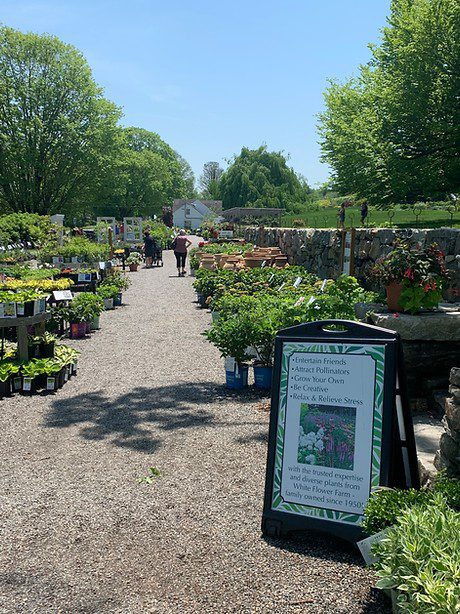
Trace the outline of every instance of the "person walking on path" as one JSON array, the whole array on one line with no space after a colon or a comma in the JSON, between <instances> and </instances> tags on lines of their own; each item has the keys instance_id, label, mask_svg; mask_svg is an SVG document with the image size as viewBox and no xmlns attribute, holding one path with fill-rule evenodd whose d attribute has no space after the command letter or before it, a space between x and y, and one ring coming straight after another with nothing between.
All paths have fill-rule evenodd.
<instances>
[{"instance_id":1,"label":"person walking on path","mask_svg":"<svg viewBox=\"0 0 460 614\"><path fill-rule=\"evenodd\" d=\"M343 230L345 227L345 202L343 202L340 207L338 214L340 225L340 226Z\"/></svg>"},{"instance_id":2,"label":"person walking on path","mask_svg":"<svg viewBox=\"0 0 460 614\"><path fill-rule=\"evenodd\" d=\"M367 217L368 215L368 206L367 201L363 201L361 205L361 211L360 209L361 217L361 224L364 225Z\"/></svg>"},{"instance_id":3,"label":"person walking on path","mask_svg":"<svg viewBox=\"0 0 460 614\"><path fill-rule=\"evenodd\" d=\"M185 270L185 266L187 254L187 249L193 243L186 237L186 233L184 229L181 229L179 233L174 240L173 244L173 248L176 259L178 273L178 277L185 276L186 272Z\"/></svg>"},{"instance_id":4,"label":"person walking on path","mask_svg":"<svg viewBox=\"0 0 460 614\"><path fill-rule=\"evenodd\" d=\"M146 268L152 268L153 262L153 258L156 251L156 243L154 239L150 234L150 233L147 229L144 233L144 251L146 266Z\"/></svg>"}]
</instances>

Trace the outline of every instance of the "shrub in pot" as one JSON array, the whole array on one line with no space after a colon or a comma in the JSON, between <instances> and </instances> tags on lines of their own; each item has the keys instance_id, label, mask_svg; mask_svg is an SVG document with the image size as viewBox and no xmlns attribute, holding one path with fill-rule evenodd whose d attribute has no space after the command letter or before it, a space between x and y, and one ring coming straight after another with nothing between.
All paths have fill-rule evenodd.
<instances>
[{"instance_id":1,"label":"shrub in pot","mask_svg":"<svg viewBox=\"0 0 460 614\"><path fill-rule=\"evenodd\" d=\"M386 256L378 260L369 273L369 277L383 284L386 288L388 308L393 311L401 310L414 314L423 309L431 309L437 307L442 297L442 293L446 286L449 276L446 266L444 253L434 244L424 249L412 246L407 242L397 241L392 251Z\"/></svg>"},{"instance_id":2,"label":"shrub in pot","mask_svg":"<svg viewBox=\"0 0 460 614\"><path fill-rule=\"evenodd\" d=\"M244 363L250 359L246 349L251 345L252 323L250 317L242 315L234 316L227 319L221 318L216 322L215 321L210 329L203 334L220 350L222 356L227 359L232 359L226 361L226 384L228 388L240 389L247 386L248 365Z\"/></svg>"},{"instance_id":3,"label":"shrub in pot","mask_svg":"<svg viewBox=\"0 0 460 614\"><path fill-rule=\"evenodd\" d=\"M98 296L103 299L105 309L114 309L114 301L119 293L117 286L107 285L100 286L97 292Z\"/></svg>"},{"instance_id":4,"label":"shrub in pot","mask_svg":"<svg viewBox=\"0 0 460 614\"><path fill-rule=\"evenodd\" d=\"M100 295L89 292L83 292L76 295L72 303L73 308L80 309L86 325L86 332L89 333L91 328L91 324L95 318L99 318L100 314L104 311L104 301Z\"/></svg>"},{"instance_id":5,"label":"shrub in pot","mask_svg":"<svg viewBox=\"0 0 460 614\"><path fill-rule=\"evenodd\" d=\"M42 335L29 336L28 340L29 344L29 357L48 358L52 358L54 355L54 351L55 343L57 339L56 336L48 332Z\"/></svg>"},{"instance_id":6,"label":"shrub in pot","mask_svg":"<svg viewBox=\"0 0 460 614\"><path fill-rule=\"evenodd\" d=\"M132 252L128 258L126 259L126 263L127 263L131 272L133 272L137 271L139 267L143 260L141 255L140 254L136 252Z\"/></svg>"}]
</instances>

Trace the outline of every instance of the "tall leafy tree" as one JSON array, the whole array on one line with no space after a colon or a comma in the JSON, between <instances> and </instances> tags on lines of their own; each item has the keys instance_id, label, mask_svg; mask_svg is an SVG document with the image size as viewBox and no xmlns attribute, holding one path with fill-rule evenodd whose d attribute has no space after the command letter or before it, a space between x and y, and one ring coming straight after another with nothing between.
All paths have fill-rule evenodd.
<instances>
[{"instance_id":1,"label":"tall leafy tree","mask_svg":"<svg viewBox=\"0 0 460 614\"><path fill-rule=\"evenodd\" d=\"M216 200L220 198L220 192L219 181L224 171L220 166L218 162L211 161L204 164L202 174L199 180L199 186L205 198Z\"/></svg>"},{"instance_id":2,"label":"tall leafy tree","mask_svg":"<svg viewBox=\"0 0 460 614\"><path fill-rule=\"evenodd\" d=\"M321 116L320 130L324 159L331 164L338 187L345 192L355 192L379 204L441 196L460 189L460 3L456 0L393 0L388 25L383 29L381 46L372 47L373 57L370 63L361 69L359 78L342 85L333 83L325 93L326 109Z\"/></svg>"},{"instance_id":3,"label":"tall leafy tree","mask_svg":"<svg viewBox=\"0 0 460 614\"><path fill-rule=\"evenodd\" d=\"M194 175L187 161L174 150L155 133L142 128L132 127L124 129L128 147L136 152L149 151L158 154L166 162L171 178L171 182L166 197L168 201L174 198L186 198L192 196L194 185Z\"/></svg>"},{"instance_id":4,"label":"tall leafy tree","mask_svg":"<svg viewBox=\"0 0 460 614\"><path fill-rule=\"evenodd\" d=\"M266 146L262 146L255 150L243 148L240 154L234 158L231 164L221 177L219 186L224 209L234 207L284 207L289 208L299 197L302 186L294 171L288 167L286 157L280 152L269 152Z\"/></svg>"},{"instance_id":5,"label":"tall leafy tree","mask_svg":"<svg viewBox=\"0 0 460 614\"><path fill-rule=\"evenodd\" d=\"M119 109L103 97L102 91L93 80L90 68L79 51L52 36L23 33L3 26L0 31L0 201L2 208L26 212L49 213L69 210L91 193L98 172L103 170L117 135L117 122L121 114Z\"/></svg>"}]
</instances>

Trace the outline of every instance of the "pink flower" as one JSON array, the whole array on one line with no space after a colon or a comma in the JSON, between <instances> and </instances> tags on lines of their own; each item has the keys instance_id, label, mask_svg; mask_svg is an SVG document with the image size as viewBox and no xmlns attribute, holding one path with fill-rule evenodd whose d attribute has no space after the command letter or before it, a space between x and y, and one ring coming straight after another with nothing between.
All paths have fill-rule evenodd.
<instances>
[{"instance_id":1,"label":"pink flower","mask_svg":"<svg viewBox=\"0 0 460 614\"><path fill-rule=\"evenodd\" d=\"M398 318L399 316L399 314L398 313L394 313L393 316L394 318Z\"/></svg>"}]
</instances>

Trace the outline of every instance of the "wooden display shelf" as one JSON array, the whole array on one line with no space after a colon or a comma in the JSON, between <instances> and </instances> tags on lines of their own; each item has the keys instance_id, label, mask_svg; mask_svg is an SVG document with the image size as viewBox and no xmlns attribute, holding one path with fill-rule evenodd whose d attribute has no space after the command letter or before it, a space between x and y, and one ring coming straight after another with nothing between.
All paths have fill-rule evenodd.
<instances>
[{"instance_id":1,"label":"wooden display shelf","mask_svg":"<svg viewBox=\"0 0 460 614\"><path fill-rule=\"evenodd\" d=\"M27 326L32 325L36 326L36 333L39 335L44 334L45 330L45 322L51 318L51 314L47 312L28 317L22 317L0 318L0 328L17 328L18 357L20 361L29 361L28 351Z\"/></svg>"}]
</instances>

